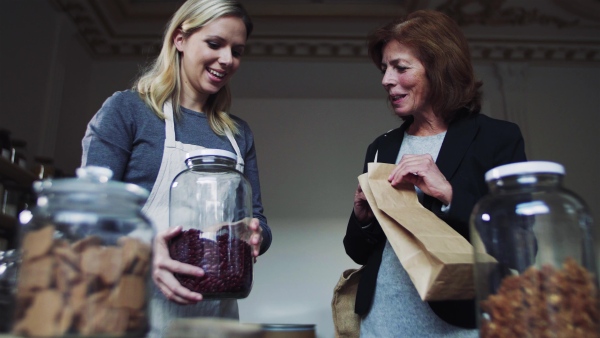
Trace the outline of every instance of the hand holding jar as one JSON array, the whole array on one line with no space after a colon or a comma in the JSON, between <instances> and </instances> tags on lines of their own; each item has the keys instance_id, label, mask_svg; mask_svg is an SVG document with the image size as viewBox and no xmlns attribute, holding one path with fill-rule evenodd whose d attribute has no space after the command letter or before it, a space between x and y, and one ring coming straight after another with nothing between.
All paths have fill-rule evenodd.
<instances>
[{"instance_id":1,"label":"hand holding jar","mask_svg":"<svg viewBox=\"0 0 600 338\"><path fill-rule=\"evenodd\" d=\"M181 304L192 304L204 299L200 293L194 292L180 284L173 274L195 276L200 278L204 276L204 270L197 266L188 264L172 259L169 253L169 241L173 238L179 236L183 230L182 226L177 226L158 234L155 239L154 248L153 280L159 288L168 299ZM253 218L248 227L252 232L249 243L252 245L252 254L255 263L259 254L262 241L262 228L259 223L259 219Z\"/></svg>"}]
</instances>

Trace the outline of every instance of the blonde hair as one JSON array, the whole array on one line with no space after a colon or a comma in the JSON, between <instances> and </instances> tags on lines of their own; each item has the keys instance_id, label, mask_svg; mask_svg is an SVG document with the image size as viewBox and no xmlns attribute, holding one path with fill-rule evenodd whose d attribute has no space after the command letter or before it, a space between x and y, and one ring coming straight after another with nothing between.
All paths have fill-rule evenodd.
<instances>
[{"instance_id":1,"label":"blonde hair","mask_svg":"<svg viewBox=\"0 0 600 338\"><path fill-rule=\"evenodd\" d=\"M173 40L179 29L186 38L209 23L218 18L226 16L240 17L246 26L246 37L249 37L253 29L253 25L247 12L237 0L188 0L178 9L171 19L164 33L162 48L157 58L144 72L138 79L133 87L147 104L156 114L160 118L164 120L163 105L167 100L171 100L175 116L181 116L180 103L181 86L180 63L180 55L174 44ZM231 95L229 85L225 85L217 93L210 95L203 108L213 132L223 136L226 129L230 129L235 135L239 133L237 125L227 113L231 105Z\"/></svg>"}]
</instances>

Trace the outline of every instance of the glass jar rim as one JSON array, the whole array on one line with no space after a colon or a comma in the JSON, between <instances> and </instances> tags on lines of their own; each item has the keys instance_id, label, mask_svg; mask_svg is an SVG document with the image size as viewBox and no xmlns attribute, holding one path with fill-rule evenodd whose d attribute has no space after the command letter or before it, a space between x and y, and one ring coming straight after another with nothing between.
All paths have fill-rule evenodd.
<instances>
[{"instance_id":1,"label":"glass jar rim","mask_svg":"<svg viewBox=\"0 0 600 338\"><path fill-rule=\"evenodd\" d=\"M235 160L237 159L237 155L231 152L225 150L219 149L201 149L197 150L193 150L186 154L185 161L195 158L199 157L208 156L216 156L225 157L230 159Z\"/></svg>"},{"instance_id":2,"label":"glass jar rim","mask_svg":"<svg viewBox=\"0 0 600 338\"><path fill-rule=\"evenodd\" d=\"M565 175L565 167L558 163L547 161L527 161L525 162L521 162L508 164L496 167L486 172L485 179L487 182L509 176L525 174L532 174L541 173Z\"/></svg>"}]
</instances>

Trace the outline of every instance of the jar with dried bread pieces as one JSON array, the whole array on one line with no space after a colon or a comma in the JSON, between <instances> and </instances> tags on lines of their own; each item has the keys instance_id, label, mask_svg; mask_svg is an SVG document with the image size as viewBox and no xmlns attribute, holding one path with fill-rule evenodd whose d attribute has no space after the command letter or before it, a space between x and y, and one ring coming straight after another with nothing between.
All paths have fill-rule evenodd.
<instances>
[{"instance_id":1,"label":"jar with dried bread pieces","mask_svg":"<svg viewBox=\"0 0 600 338\"><path fill-rule=\"evenodd\" d=\"M592 217L584 201L571 191L563 188L564 167L558 163L541 161L531 161L499 166L487 172L485 177L491 192L477 203L471 215L471 238L475 251L475 281L477 297L480 337L600 337L600 307L598 289L598 269ZM496 262L490 263L480 258L476 252L486 252L495 258Z\"/></svg>"},{"instance_id":2,"label":"jar with dried bread pieces","mask_svg":"<svg viewBox=\"0 0 600 338\"><path fill-rule=\"evenodd\" d=\"M94 336L129 337L144 336L148 329L147 303L149 298L153 229L148 219L140 211L148 196L148 191L136 185L111 180L112 170L100 167L85 167L77 169L77 178L50 179L33 183L37 197L37 203L34 209L20 214L20 261L12 333L19 336L32 337L90 337Z\"/></svg>"}]
</instances>

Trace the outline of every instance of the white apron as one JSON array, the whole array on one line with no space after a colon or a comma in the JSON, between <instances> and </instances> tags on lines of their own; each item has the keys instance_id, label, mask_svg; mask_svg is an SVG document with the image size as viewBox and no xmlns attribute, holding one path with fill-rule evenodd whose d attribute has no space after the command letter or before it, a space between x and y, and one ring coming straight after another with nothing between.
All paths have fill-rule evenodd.
<instances>
[{"instance_id":1,"label":"white apron","mask_svg":"<svg viewBox=\"0 0 600 338\"><path fill-rule=\"evenodd\" d=\"M142 210L151 221L157 232L165 231L169 226L169 195L171 183L177 174L186 169L185 160L186 154L194 150L202 149L205 147L189 144L185 144L175 140L175 131L172 105L168 100L163 107L165 118L165 129L166 135L162 159L158 175L149 197ZM160 290L152 282L153 288L150 303L150 318L151 330L148 337L155 338L161 338L166 336L166 331L172 319L186 317L217 317L239 319L238 305L236 299L218 300L205 300L193 305L180 305L166 299ZM243 171L243 160L238 145L229 129L227 129L226 134L237 154L237 168Z\"/></svg>"}]
</instances>

